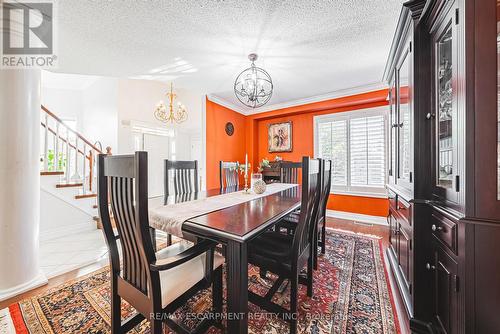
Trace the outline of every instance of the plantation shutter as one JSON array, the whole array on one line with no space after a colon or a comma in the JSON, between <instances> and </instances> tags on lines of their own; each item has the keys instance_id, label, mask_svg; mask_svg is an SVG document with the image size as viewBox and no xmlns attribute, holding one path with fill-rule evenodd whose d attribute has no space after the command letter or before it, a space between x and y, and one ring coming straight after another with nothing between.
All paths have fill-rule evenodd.
<instances>
[{"instance_id":1,"label":"plantation shutter","mask_svg":"<svg viewBox=\"0 0 500 334\"><path fill-rule=\"evenodd\" d=\"M332 160L332 191L352 193L385 193L384 187L386 176L386 141L385 134L386 130L384 110L367 112L359 111L347 113L342 113L319 117L316 121L316 155L322 158Z\"/></svg>"},{"instance_id":2,"label":"plantation shutter","mask_svg":"<svg viewBox=\"0 0 500 334\"><path fill-rule=\"evenodd\" d=\"M351 186L383 186L385 181L385 137L384 118L382 115L376 116L357 118L350 119L350 168Z\"/></svg>"}]
</instances>

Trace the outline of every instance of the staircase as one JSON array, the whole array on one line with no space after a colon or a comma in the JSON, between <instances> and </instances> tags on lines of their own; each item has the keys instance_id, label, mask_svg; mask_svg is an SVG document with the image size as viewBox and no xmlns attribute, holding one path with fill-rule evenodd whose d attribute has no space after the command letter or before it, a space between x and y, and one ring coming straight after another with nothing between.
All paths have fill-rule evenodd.
<instances>
[{"instance_id":1,"label":"staircase","mask_svg":"<svg viewBox=\"0 0 500 334\"><path fill-rule=\"evenodd\" d=\"M84 221L94 222L99 228L99 221L97 209L97 182L96 163L98 154L103 154L102 145L98 142L93 144L87 139L66 124L52 112L42 105L41 110L41 141L42 145L40 161L41 189L41 220L46 222L50 235L72 232L70 227L65 232L66 225L56 226L53 220L71 220L75 229L81 229L86 227ZM111 147L106 147L106 154L111 154ZM42 223L41 236L43 240L44 232Z\"/></svg>"}]
</instances>

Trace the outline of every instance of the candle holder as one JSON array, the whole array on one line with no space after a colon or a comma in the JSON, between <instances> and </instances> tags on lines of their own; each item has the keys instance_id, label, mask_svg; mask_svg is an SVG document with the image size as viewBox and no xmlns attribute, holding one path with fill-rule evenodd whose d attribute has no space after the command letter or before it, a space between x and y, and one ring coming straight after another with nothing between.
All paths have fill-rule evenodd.
<instances>
[{"instance_id":1,"label":"candle holder","mask_svg":"<svg viewBox=\"0 0 500 334\"><path fill-rule=\"evenodd\" d=\"M246 194L250 194L250 189L248 187L248 174L245 174L244 177L244 193Z\"/></svg>"}]
</instances>

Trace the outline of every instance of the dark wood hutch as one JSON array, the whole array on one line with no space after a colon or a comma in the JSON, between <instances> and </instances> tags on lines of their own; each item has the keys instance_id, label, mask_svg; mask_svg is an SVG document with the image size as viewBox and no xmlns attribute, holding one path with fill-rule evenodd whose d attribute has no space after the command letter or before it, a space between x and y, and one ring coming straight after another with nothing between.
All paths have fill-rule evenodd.
<instances>
[{"instance_id":1,"label":"dark wood hutch","mask_svg":"<svg viewBox=\"0 0 500 334\"><path fill-rule=\"evenodd\" d=\"M403 5L383 79L389 84L390 117L388 189L390 205L388 220L390 227L390 246L386 253L401 296L405 305L411 330L417 333L500 333L500 196L499 85L497 81L500 20L498 0L411 0Z\"/></svg>"}]
</instances>

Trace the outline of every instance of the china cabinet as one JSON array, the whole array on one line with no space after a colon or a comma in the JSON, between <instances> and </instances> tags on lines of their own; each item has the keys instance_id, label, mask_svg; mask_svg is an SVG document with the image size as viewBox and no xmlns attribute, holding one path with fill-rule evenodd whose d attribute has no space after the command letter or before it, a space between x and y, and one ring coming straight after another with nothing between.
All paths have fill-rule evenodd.
<instances>
[{"instance_id":1,"label":"china cabinet","mask_svg":"<svg viewBox=\"0 0 500 334\"><path fill-rule=\"evenodd\" d=\"M498 0L411 0L404 3L383 78L388 82L391 127L389 138L390 155L388 175L390 244L387 254L391 270L397 284L398 292L406 307L408 324L413 333L498 333L500 326L500 256L500 122L500 84L497 73L500 68L500 4Z\"/></svg>"}]
</instances>

